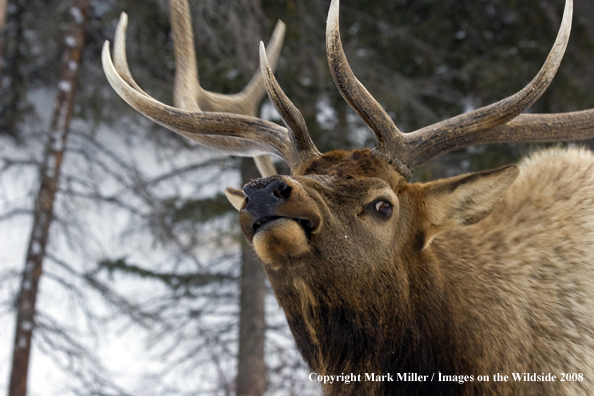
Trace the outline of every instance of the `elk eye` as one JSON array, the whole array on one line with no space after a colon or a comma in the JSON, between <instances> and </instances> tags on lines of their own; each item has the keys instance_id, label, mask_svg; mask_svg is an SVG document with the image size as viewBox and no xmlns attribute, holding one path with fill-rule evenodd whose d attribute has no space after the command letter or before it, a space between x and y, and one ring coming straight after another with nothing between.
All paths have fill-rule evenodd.
<instances>
[{"instance_id":1,"label":"elk eye","mask_svg":"<svg viewBox=\"0 0 594 396\"><path fill-rule=\"evenodd\" d=\"M373 207L376 211L382 215L387 217L387 216L391 215L392 211L392 204L386 201L378 201L373 204Z\"/></svg>"}]
</instances>

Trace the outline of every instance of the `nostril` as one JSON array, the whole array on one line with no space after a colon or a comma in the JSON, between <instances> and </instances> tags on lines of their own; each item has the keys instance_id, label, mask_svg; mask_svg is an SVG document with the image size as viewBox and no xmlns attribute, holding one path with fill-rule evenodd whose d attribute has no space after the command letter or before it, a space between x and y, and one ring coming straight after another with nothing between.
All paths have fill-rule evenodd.
<instances>
[{"instance_id":1,"label":"nostril","mask_svg":"<svg viewBox=\"0 0 594 396\"><path fill-rule=\"evenodd\" d=\"M243 187L245 199L241 210L257 219L261 219L276 216L276 210L278 206L286 202L290 196L292 188L283 181L279 176L254 180Z\"/></svg>"},{"instance_id":2,"label":"nostril","mask_svg":"<svg viewBox=\"0 0 594 396\"><path fill-rule=\"evenodd\" d=\"M274 196L282 200L285 200L289 198L291 191L292 188L283 182L273 191Z\"/></svg>"}]
</instances>

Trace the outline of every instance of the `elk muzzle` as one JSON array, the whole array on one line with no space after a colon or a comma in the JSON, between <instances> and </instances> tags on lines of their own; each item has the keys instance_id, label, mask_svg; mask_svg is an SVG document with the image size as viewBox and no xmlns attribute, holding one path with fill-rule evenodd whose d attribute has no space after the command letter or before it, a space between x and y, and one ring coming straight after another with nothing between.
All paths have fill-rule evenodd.
<instances>
[{"instance_id":1,"label":"elk muzzle","mask_svg":"<svg viewBox=\"0 0 594 396\"><path fill-rule=\"evenodd\" d=\"M289 199L292 188L286 184L283 180L267 178L268 179L258 179L245 186L243 190L246 197L246 204L245 211L258 220L253 225L255 231L268 220L277 216L276 211L277 206Z\"/></svg>"},{"instance_id":2,"label":"elk muzzle","mask_svg":"<svg viewBox=\"0 0 594 396\"><path fill-rule=\"evenodd\" d=\"M240 213L240 221L242 230L249 243L254 245L257 254L264 262L274 267L309 252L312 235L319 230L321 223L321 218L314 201L307 194L302 185L291 178L276 175L266 178L256 179L244 186L245 201Z\"/></svg>"}]
</instances>

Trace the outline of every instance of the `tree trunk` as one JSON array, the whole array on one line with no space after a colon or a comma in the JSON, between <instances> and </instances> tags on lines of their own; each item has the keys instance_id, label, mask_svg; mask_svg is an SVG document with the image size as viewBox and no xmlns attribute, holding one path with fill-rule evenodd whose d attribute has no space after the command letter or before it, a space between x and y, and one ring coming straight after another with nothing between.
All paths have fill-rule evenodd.
<instances>
[{"instance_id":1,"label":"tree trunk","mask_svg":"<svg viewBox=\"0 0 594 396\"><path fill-rule=\"evenodd\" d=\"M85 36L85 25L88 12L89 0L74 0L70 13L73 19L65 35L64 46L61 67L61 75L58 87L58 94L49 137L46 147L40 178L40 185L35 204L34 222L30 237L20 291L16 305L17 315L12 365L9 389L9 396L26 396L31 343L35 322L37 293L53 214L53 206L58 187L58 180L68 134L70 122Z\"/></svg>"},{"instance_id":2,"label":"tree trunk","mask_svg":"<svg viewBox=\"0 0 594 396\"><path fill-rule=\"evenodd\" d=\"M250 246L244 239L242 250L241 294L240 305L240 321L239 352L237 382L237 396L262 396L266 388L266 368L264 360L264 343L265 321L264 315L265 275L261 263ZM242 161L242 180L244 184L255 178L259 178L260 176L253 160L245 157Z\"/></svg>"},{"instance_id":3,"label":"tree trunk","mask_svg":"<svg viewBox=\"0 0 594 396\"><path fill-rule=\"evenodd\" d=\"M1 80L1 75L3 67L3 53L5 38L4 40L5 32L5 28L7 13L7 8L8 0L0 0L0 82ZM1 83L0 85L0 94L1 92Z\"/></svg>"}]
</instances>

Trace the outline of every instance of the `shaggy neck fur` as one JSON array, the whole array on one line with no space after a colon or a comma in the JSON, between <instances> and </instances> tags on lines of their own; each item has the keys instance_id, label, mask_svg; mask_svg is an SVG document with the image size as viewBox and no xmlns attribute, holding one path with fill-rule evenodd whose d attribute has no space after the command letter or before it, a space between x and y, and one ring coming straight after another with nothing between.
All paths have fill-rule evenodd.
<instances>
[{"instance_id":1,"label":"shaggy neck fur","mask_svg":"<svg viewBox=\"0 0 594 396\"><path fill-rule=\"evenodd\" d=\"M279 302L283 308L300 352L312 370L321 375L360 375L361 381L354 381L348 384L341 381L323 385L324 395L387 395L398 394L426 396L437 395L455 395L461 386L457 382L430 381L432 374L455 375L474 372L464 354L466 347L455 334L460 331L451 312L450 294L439 274L431 249L426 249L404 263L396 263L394 273L386 273L373 285L367 285L360 295L353 298L338 299L333 294L342 287L331 279L296 277L292 278L292 284L285 282L280 293L278 289L282 276L275 282L278 272L270 274ZM396 278L403 269L407 273L408 285L395 295L394 285L401 284ZM398 381L397 375L409 374L428 375L427 381ZM382 378L386 381L370 381L364 374Z\"/></svg>"}]
</instances>

